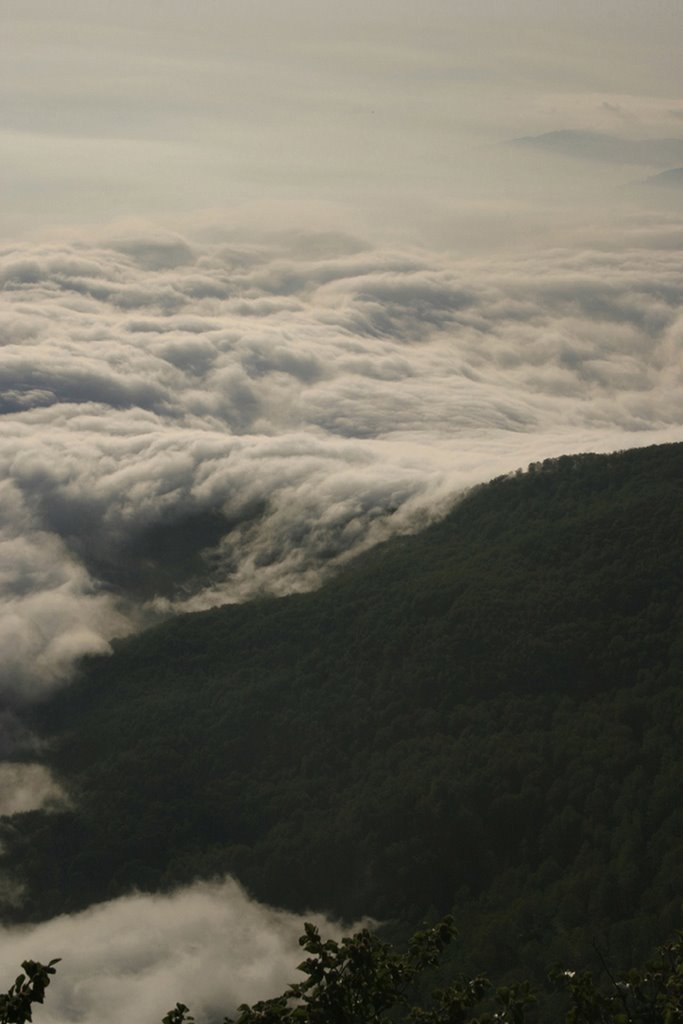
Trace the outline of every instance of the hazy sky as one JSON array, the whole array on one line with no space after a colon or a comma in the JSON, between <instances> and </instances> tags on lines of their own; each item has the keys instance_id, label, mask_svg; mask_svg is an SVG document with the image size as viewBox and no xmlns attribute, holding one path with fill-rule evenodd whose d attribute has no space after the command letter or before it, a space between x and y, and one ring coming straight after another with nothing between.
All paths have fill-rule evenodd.
<instances>
[{"instance_id":1,"label":"hazy sky","mask_svg":"<svg viewBox=\"0 0 683 1024\"><path fill-rule=\"evenodd\" d=\"M454 244L475 234L470 220L478 212L480 229L504 234L521 203L538 218L547 203L575 204L634 177L633 169L572 168L521 161L498 144L512 137L561 129L594 130L643 137L680 136L683 126L680 67L681 12L679 0L611 0L598 4L582 0L485 0L476 4L449 0L350 0L266 0L118 2L95 0L3 0L0 39L3 230L15 232L126 217L194 218L199 210L230 217L237 207L272 219L274 204L307 203L306 218L348 219L385 232L433 230ZM296 207L277 216L296 219L305 215Z\"/></svg>"},{"instance_id":2,"label":"hazy sky","mask_svg":"<svg viewBox=\"0 0 683 1024\"><path fill-rule=\"evenodd\" d=\"M328 570L396 531L417 529L444 510L465 487L547 456L683 439L683 192L655 177L683 164L682 0L241 0L1 0L0 19L0 673L8 705L0 713L0 814L69 800L39 764L17 764L40 750L12 716L14 702L67 683L77 659L162 614L314 587ZM116 901L24 932L0 931L0 960L9 980L21 956L65 957L47 1020L72 1020L75 1003L87 1015L115 990L115 1015L151 1023L178 998L191 998L197 963L221 966L215 1002L255 998L282 983L296 955L297 921L256 906L229 882L160 898ZM192 575L177 579L169 552L180 537L193 537L201 553ZM202 533L220 512L227 533ZM11 880L0 877L0 897L17 895ZM167 1002L169 972L184 984ZM152 950L139 971L139 948Z\"/></svg>"}]
</instances>

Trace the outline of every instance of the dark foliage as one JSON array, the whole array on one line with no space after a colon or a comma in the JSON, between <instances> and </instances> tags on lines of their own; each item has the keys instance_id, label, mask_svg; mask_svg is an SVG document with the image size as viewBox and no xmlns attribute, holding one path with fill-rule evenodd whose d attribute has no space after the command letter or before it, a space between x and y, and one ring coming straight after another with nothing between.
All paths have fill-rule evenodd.
<instances>
[{"instance_id":1,"label":"dark foliage","mask_svg":"<svg viewBox=\"0 0 683 1024\"><path fill-rule=\"evenodd\" d=\"M60 962L59 959L53 959L46 965L32 961L26 961L22 963L22 968L25 973L19 975L6 994L0 994L0 1024L25 1024L32 1021L33 1004L43 1004L45 995L45 990L49 986L51 978L56 972L54 965Z\"/></svg>"},{"instance_id":2,"label":"dark foliage","mask_svg":"<svg viewBox=\"0 0 683 1024\"><path fill-rule=\"evenodd\" d=\"M300 944L308 955L298 968L305 980L293 983L280 995L237 1008L237 1019L226 1017L223 1024L401 1024L538 1024L534 991L527 981L494 990L485 976L452 978L445 987L433 987L433 973L456 934L450 917L431 928L415 933L403 953L365 929L339 942L322 939L316 927L307 923ZM683 932L674 941L659 950L656 958L645 966L615 977L607 967L603 982L596 982L590 973L556 968L551 976L566 998L561 1017L567 1024L677 1024L683 1023ZM32 1003L42 1003L56 960L45 966L30 961L22 964L27 973L19 977L6 995L0 995L0 1024L25 1024L32 1020ZM164 1016L162 1024L196 1024L186 1004L179 1003Z\"/></svg>"}]
</instances>

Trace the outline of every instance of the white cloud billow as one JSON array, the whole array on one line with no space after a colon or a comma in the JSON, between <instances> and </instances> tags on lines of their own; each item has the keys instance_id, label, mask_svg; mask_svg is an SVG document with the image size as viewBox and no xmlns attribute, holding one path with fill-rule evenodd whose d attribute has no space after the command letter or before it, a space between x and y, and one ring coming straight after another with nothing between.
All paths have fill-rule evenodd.
<instances>
[{"instance_id":1,"label":"white cloud billow","mask_svg":"<svg viewBox=\"0 0 683 1024\"><path fill-rule=\"evenodd\" d=\"M75 1021L104 1024L134 1021L138 1024L159 1024L165 1013L180 1001L190 1006L197 1020L221 1019L241 1005L280 994L295 977L303 954L298 944L304 918L254 902L233 879L218 882L199 882L169 895L138 894L95 905L75 915L64 915L36 925L0 928L0 988L5 991L18 975L20 960L31 959L45 963L59 956L62 960L47 992L44 1006L35 1011L42 1024L64 1024ZM307 914L305 919L317 925L325 937L340 938L342 927L318 914Z\"/></svg>"},{"instance_id":2,"label":"white cloud billow","mask_svg":"<svg viewBox=\"0 0 683 1024\"><path fill-rule=\"evenodd\" d=\"M67 677L78 655L106 650L110 639L174 609L192 610L268 592L279 594L315 587L323 571L393 533L413 529L441 513L460 488L539 458L577 450L603 450L683 437L681 350L683 323L679 226L650 224L569 248L464 259L422 250L376 250L350 238L280 236L195 242L159 233L93 244L82 239L55 245L22 243L0 252L3 307L0 316L0 448L2 524L0 535L0 658L5 687L30 695Z\"/></svg>"}]
</instances>

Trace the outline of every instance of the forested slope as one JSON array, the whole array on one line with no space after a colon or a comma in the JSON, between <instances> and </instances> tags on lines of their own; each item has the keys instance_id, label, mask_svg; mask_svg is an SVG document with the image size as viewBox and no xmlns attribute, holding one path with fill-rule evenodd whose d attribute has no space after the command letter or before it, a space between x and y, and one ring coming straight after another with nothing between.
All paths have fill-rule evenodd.
<instances>
[{"instance_id":1,"label":"forested slope","mask_svg":"<svg viewBox=\"0 0 683 1024\"><path fill-rule=\"evenodd\" d=\"M638 959L681 923L683 888L683 445L670 445L603 456L562 457L476 489L457 504L447 518L416 536L393 540L366 555L317 592L185 616L117 645L114 657L88 659L75 683L39 708L32 723L49 741L47 758L74 797L73 812L16 816L5 830L6 861L29 883L24 917L46 916L138 887L163 888L197 877L232 871L258 897L301 912L309 907L393 920L395 931L450 911L468 942L467 959L494 972L539 973L548 961L590 956L594 942L625 963Z\"/></svg>"}]
</instances>

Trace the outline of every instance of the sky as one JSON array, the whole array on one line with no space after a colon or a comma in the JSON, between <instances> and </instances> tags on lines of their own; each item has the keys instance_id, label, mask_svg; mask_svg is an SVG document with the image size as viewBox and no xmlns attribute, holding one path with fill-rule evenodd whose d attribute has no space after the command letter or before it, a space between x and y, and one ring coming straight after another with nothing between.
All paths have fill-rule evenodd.
<instances>
[{"instance_id":1,"label":"sky","mask_svg":"<svg viewBox=\"0 0 683 1024\"><path fill-rule=\"evenodd\" d=\"M101 0L3 0L1 50L3 230L14 234L132 217L165 221L232 216L292 220L329 218L375 230L382 236L435 237L457 246L464 231L476 237L486 215L489 235L504 239L511 218L529 225L530 205L538 220L545 204L574 204L635 175L626 170L605 177L603 168L536 167L503 151L504 140L558 130L604 131L629 137L680 137L683 111L677 41L680 37L680 5L674 0L608 0L598 6L585 0L487 0L473 5L454 0L355 0L339 5L327 0L199 0L191 6L179 0L106 3Z\"/></svg>"},{"instance_id":2,"label":"sky","mask_svg":"<svg viewBox=\"0 0 683 1024\"><path fill-rule=\"evenodd\" d=\"M39 763L39 745L17 725L16 707L68 682L83 653L108 652L110 641L176 612L313 588L345 561L393 534L418 529L447 510L467 487L545 457L579 451L605 451L683 438L682 349L683 186L668 172L683 167L680 1L482 0L475 5L445 0L229 0L116 0L3 0L0 16L0 618L0 809L7 814L70 801Z\"/></svg>"}]
</instances>

